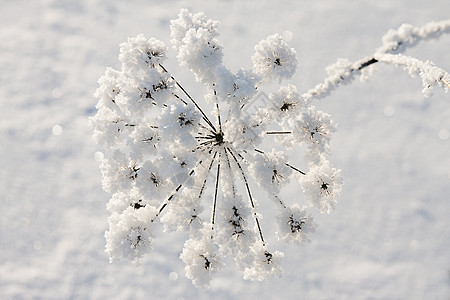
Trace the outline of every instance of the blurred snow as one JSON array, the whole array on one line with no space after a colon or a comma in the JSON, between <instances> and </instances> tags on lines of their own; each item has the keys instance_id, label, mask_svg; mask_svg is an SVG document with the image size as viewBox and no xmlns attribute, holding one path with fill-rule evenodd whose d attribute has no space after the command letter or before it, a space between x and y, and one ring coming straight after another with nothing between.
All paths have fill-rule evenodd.
<instances>
[{"instance_id":1,"label":"blurred snow","mask_svg":"<svg viewBox=\"0 0 450 300\"><path fill-rule=\"evenodd\" d=\"M153 251L139 267L126 262L110 264L104 251L108 195L102 191L98 161L103 155L93 141L87 119L94 113L96 82L107 66L118 67L118 44L142 32L148 37L153 36L169 44L169 20L176 17L180 8L185 7L195 12L203 11L211 18L220 20L221 41L225 48L224 62L234 71L241 67L250 67L254 44L276 31L289 39L290 46L297 50L299 68L292 82L302 91L321 81L325 75L325 67L341 57L356 60L371 54L380 45L382 34L404 23L417 25L449 18L450 2L409 0L393 1L194 1L16 0L3 2L0 14L0 164L0 299L237 299L450 299L450 140L450 95L436 89L434 97L423 99L420 79L411 79L405 71L381 64L370 81L342 87L317 105L341 125L332 142L334 165L342 169L345 185L335 213L314 216L319 227L310 244L300 248L280 245L269 234L269 243L273 248L285 251L283 278L261 283L243 281L232 261L213 281L209 291L197 290L184 275L184 265L178 258L186 237L182 234L157 234ZM435 41L427 41L406 53L421 59L429 59L442 69L450 70L450 35ZM167 65L198 99L201 95L190 73L179 68L173 52ZM275 220L266 214L262 229L273 233ZM299 192L296 188L286 192L294 199ZM265 209L270 212L270 202Z\"/></svg>"}]
</instances>

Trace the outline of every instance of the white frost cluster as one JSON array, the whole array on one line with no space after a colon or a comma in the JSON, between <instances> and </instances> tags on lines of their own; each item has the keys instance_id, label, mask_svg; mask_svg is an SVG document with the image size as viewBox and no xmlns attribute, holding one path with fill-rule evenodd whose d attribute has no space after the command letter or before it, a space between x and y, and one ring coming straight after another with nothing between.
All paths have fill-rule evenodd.
<instances>
[{"instance_id":1,"label":"white frost cluster","mask_svg":"<svg viewBox=\"0 0 450 300\"><path fill-rule=\"evenodd\" d=\"M256 243L249 250L253 258L252 264L248 266L244 263L240 266L244 268L243 272L244 276L244 279L259 281L265 280L271 276L281 276L282 272L280 265L284 254L278 251L272 252L268 252L260 243Z\"/></svg>"},{"instance_id":2,"label":"white frost cluster","mask_svg":"<svg viewBox=\"0 0 450 300\"><path fill-rule=\"evenodd\" d=\"M153 224L147 220L151 219L155 215L156 209L149 205L143 205L138 208L135 205L127 207L122 213L113 213L108 219L111 228L104 234L107 242L106 247L106 251L110 258L111 262L117 261L123 258L128 259L136 263L140 262L143 256L149 252L152 248L153 230Z\"/></svg>"},{"instance_id":3,"label":"white frost cluster","mask_svg":"<svg viewBox=\"0 0 450 300\"><path fill-rule=\"evenodd\" d=\"M248 110L257 98L257 92L263 85L275 80L281 81L293 77L297 64L295 53L278 33L268 37L256 45L252 69L233 73L222 64L223 47L218 39L218 22L210 20L202 13L194 14L183 8L175 20L170 21L171 41L180 65L188 68L205 87L205 99L194 99L164 66L167 48L162 41L146 38L141 34L120 45L121 70L108 68L101 78L95 96L98 100L96 115L90 119L95 140L107 149L100 165L103 177L102 186L112 196L106 208L111 212L106 239L106 250L112 262L124 258L137 263L152 249L154 227L161 221L166 231L186 230L190 235L179 258L186 264L186 275L196 286L206 288L214 273L220 270L226 255L233 257L244 278L251 280L264 280L272 276L281 276L282 252L270 250L264 237L260 207L267 204L264 198L256 197L255 189L262 188L275 206L278 226L276 235L280 241L295 244L307 243L317 227L308 209L312 208L321 213L330 213L335 207L343 185L340 171L332 166L329 159L331 138L337 127L329 114L320 111L310 104L312 100L326 95L339 84L350 82L356 72L378 61L402 65L414 74L419 74L427 85L443 83L448 85L448 74L428 63L424 63L388 53L379 53L371 59L353 63L342 59L327 69L328 77L325 82L303 94L299 93L293 84L285 84L269 95L264 106ZM305 194L287 203L281 198L281 192L291 183L299 183ZM406 27L384 39L388 45L390 41L414 43L409 37L416 30ZM295 153L301 146L306 149L303 166L294 165L285 148ZM264 139L281 144L277 149L264 149ZM206 100L214 112L204 112L204 103L199 100Z\"/></svg>"},{"instance_id":4,"label":"white frost cluster","mask_svg":"<svg viewBox=\"0 0 450 300\"><path fill-rule=\"evenodd\" d=\"M276 79L282 80L291 78L294 74L297 66L296 53L294 49L289 47L280 34L274 34L259 42L255 47L256 53L252 56L253 66L253 71L257 74L261 76L264 81L269 81Z\"/></svg>"},{"instance_id":5,"label":"white frost cluster","mask_svg":"<svg viewBox=\"0 0 450 300\"><path fill-rule=\"evenodd\" d=\"M337 202L337 195L339 195L342 188L342 179L340 176L340 171L332 167L327 160L323 160L317 165L313 165L305 176L301 177L301 184L309 203L323 213L329 213L334 210Z\"/></svg>"},{"instance_id":6,"label":"white frost cluster","mask_svg":"<svg viewBox=\"0 0 450 300\"><path fill-rule=\"evenodd\" d=\"M309 235L315 232L316 228L316 225L313 221L311 216L307 212L306 207L300 208L298 204L294 204L291 208L285 209L281 211L277 218L279 229L276 233L279 239L287 242L293 244L301 244L306 242L310 242Z\"/></svg>"},{"instance_id":7,"label":"white frost cluster","mask_svg":"<svg viewBox=\"0 0 450 300\"><path fill-rule=\"evenodd\" d=\"M206 15L202 13L192 14L186 9L182 9L179 14L177 20L172 20L170 28L171 30L171 41L174 47L178 52L178 59L181 65L187 66L196 76L197 80L201 82L209 81L215 78L215 68L222 63L222 46L217 38L218 34L217 30L218 22L207 19Z\"/></svg>"},{"instance_id":8,"label":"white frost cluster","mask_svg":"<svg viewBox=\"0 0 450 300\"><path fill-rule=\"evenodd\" d=\"M207 288L212 275L217 272L221 268L223 264L219 255L215 244L211 238L209 230L205 230L205 234L197 238L192 238L186 241L183 251L179 257L186 263L186 277L192 280L195 286L200 287Z\"/></svg>"}]
</instances>

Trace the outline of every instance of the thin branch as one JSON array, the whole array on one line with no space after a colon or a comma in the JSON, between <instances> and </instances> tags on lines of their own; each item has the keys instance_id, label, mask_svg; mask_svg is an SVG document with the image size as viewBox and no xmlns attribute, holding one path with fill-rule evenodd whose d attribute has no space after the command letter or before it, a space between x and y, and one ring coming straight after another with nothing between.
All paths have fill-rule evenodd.
<instances>
[{"instance_id":1,"label":"thin branch","mask_svg":"<svg viewBox=\"0 0 450 300\"><path fill-rule=\"evenodd\" d=\"M303 175L306 175L306 173L295 167L287 163L285 163L286 165L287 166L298 172Z\"/></svg>"},{"instance_id":2,"label":"thin branch","mask_svg":"<svg viewBox=\"0 0 450 300\"><path fill-rule=\"evenodd\" d=\"M241 172L241 174L245 183L248 196L252 207L255 220L259 233L263 246L265 246L265 243L260 225L259 220L255 211L255 207L253 199L248 182L244 171L236 157L230 148L227 147L226 150L230 153Z\"/></svg>"},{"instance_id":3,"label":"thin branch","mask_svg":"<svg viewBox=\"0 0 450 300\"><path fill-rule=\"evenodd\" d=\"M219 130L220 134L222 132L222 128L220 112L217 96L217 92L215 88L214 89L214 94L216 106L218 118ZM215 86L215 84L212 85Z\"/></svg>"},{"instance_id":4,"label":"thin branch","mask_svg":"<svg viewBox=\"0 0 450 300\"><path fill-rule=\"evenodd\" d=\"M450 87L450 83L448 82L443 78L440 79L442 83L443 82L449 89Z\"/></svg>"},{"instance_id":5,"label":"thin branch","mask_svg":"<svg viewBox=\"0 0 450 300\"><path fill-rule=\"evenodd\" d=\"M224 152L226 158L228 167L230 172L230 176L229 177L231 181L232 187L233 198L236 198L236 190L234 182L234 179L232 175L232 169L229 157L227 151Z\"/></svg>"},{"instance_id":6,"label":"thin branch","mask_svg":"<svg viewBox=\"0 0 450 300\"><path fill-rule=\"evenodd\" d=\"M442 34L450 32L450 20L439 22L431 22L421 27L414 27L408 28L410 35L397 41L383 44L372 56L360 60L341 70L340 74L330 76L321 83L317 84L314 88L310 89L305 93L300 96L308 102L314 98L318 99L322 98L330 94L334 89L345 81L350 82L355 79L355 73L360 72L364 69L380 61L378 55L389 54L399 54L416 45L422 40L439 37ZM440 79L449 88L450 84L445 80ZM405 30L401 26L398 30L399 31Z\"/></svg>"},{"instance_id":7,"label":"thin branch","mask_svg":"<svg viewBox=\"0 0 450 300\"><path fill-rule=\"evenodd\" d=\"M218 190L220 171L220 159L221 155L219 152L219 156L217 170L215 186L214 200L213 202L212 221L212 233L214 230L215 218L216 210L217 198L218 194ZM212 239L212 236L211 237Z\"/></svg>"},{"instance_id":8,"label":"thin branch","mask_svg":"<svg viewBox=\"0 0 450 300\"><path fill-rule=\"evenodd\" d=\"M301 95L301 98L309 101L314 98L321 98L327 96L333 90L345 81L353 81L355 77L355 72L361 72L361 70L379 61L373 57L369 57L358 61L352 64L351 67L346 70L347 72L343 70L342 74L336 76L334 75L327 78L321 83L317 84L314 88L310 89L305 93Z\"/></svg>"},{"instance_id":9,"label":"thin branch","mask_svg":"<svg viewBox=\"0 0 450 300\"><path fill-rule=\"evenodd\" d=\"M214 131L217 131L213 124L212 123L207 116L196 102L187 92L175 78L160 64L159 65L163 71L169 74L170 74L171 78L176 84L191 101L193 103L203 116L203 118Z\"/></svg>"},{"instance_id":10,"label":"thin branch","mask_svg":"<svg viewBox=\"0 0 450 300\"><path fill-rule=\"evenodd\" d=\"M281 199L275 194L273 194L273 196L279 203L285 210L287 207Z\"/></svg>"},{"instance_id":11,"label":"thin branch","mask_svg":"<svg viewBox=\"0 0 450 300\"><path fill-rule=\"evenodd\" d=\"M180 183L171 195L170 195L166 201L164 201L154 218L150 222L154 222L159 216L162 212L167 206L176 194L182 187L184 183L181 184ZM201 198L201 196L205 187L207 179L207 175L208 176L211 169L217 153L217 150L214 155L208 168L207 174L202 186L199 194L199 198ZM202 161L199 161L196 166L196 167L191 170L188 174L189 177L195 174L195 168L202 164ZM189 179L189 178L185 180L186 183Z\"/></svg>"},{"instance_id":12,"label":"thin branch","mask_svg":"<svg viewBox=\"0 0 450 300\"><path fill-rule=\"evenodd\" d=\"M199 126L204 129L208 131L212 134L214 135L215 133L215 131L214 131L200 123L198 123Z\"/></svg>"},{"instance_id":13,"label":"thin branch","mask_svg":"<svg viewBox=\"0 0 450 300\"><path fill-rule=\"evenodd\" d=\"M176 94L174 93L172 93L173 96L180 100L183 104L188 105L188 103Z\"/></svg>"},{"instance_id":14,"label":"thin branch","mask_svg":"<svg viewBox=\"0 0 450 300\"><path fill-rule=\"evenodd\" d=\"M215 137L216 136L208 135L206 136L196 136L193 138L198 139L200 140L201 139L214 139Z\"/></svg>"},{"instance_id":15,"label":"thin branch","mask_svg":"<svg viewBox=\"0 0 450 300\"><path fill-rule=\"evenodd\" d=\"M377 54L376 56L379 61L397 66L403 66L411 75L415 74L419 74L422 78L425 89L430 88L432 84L436 84L440 81L448 87L448 83L445 78L449 76L447 72L442 69L437 67L432 63L428 61L422 61L412 57L407 56L400 54Z\"/></svg>"},{"instance_id":16,"label":"thin branch","mask_svg":"<svg viewBox=\"0 0 450 300\"><path fill-rule=\"evenodd\" d=\"M221 122L220 111L218 102L216 102L216 105L218 117L219 128L219 132L222 132L222 126Z\"/></svg>"},{"instance_id":17,"label":"thin branch","mask_svg":"<svg viewBox=\"0 0 450 300\"><path fill-rule=\"evenodd\" d=\"M217 154L217 151L216 151L213 156L213 158L212 158L204 179L198 197L198 199L201 199L202 195L206 185L208 177L214 162ZM192 215L191 218L191 222L193 221L196 216ZM211 240L213 237L214 236L211 236ZM195 209L194 210L195 212Z\"/></svg>"},{"instance_id":18,"label":"thin branch","mask_svg":"<svg viewBox=\"0 0 450 300\"><path fill-rule=\"evenodd\" d=\"M212 140L208 140L210 141L203 142L196 146L196 148L192 150L192 152L196 152L198 150L205 151L205 150L209 145L209 150L211 154L213 146L212 144L213 142Z\"/></svg>"},{"instance_id":19,"label":"thin branch","mask_svg":"<svg viewBox=\"0 0 450 300\"><path fill-rule=\"evenodd\" d=\"M303 175L306 175L306 173L297 168L293 166L288 163L285 163L285 165L289 167ZM265 152L261 150L257 149L255 149L255 151L261 154L265 155Z\"/></svg>"},{"instance_id":20,"label":"thin branch","mask_svg":"<svg viewBox=\"0 0 450 300\"><path fill-rule=\"evenodd\" d=\"M374 58L371 58L367 60L362 62L357 68L358 72L359 71L373 64L378 62L378 60ZM350 70L353 71L355 71L355 69Z\"/></svg>"},{"instance_id":21,"label":"thin branch","mask_svg":"<svg viewBox=\"0 0 450 300\"><path fill-rule=\"evenodd\" d=\"M208 168L208 170L204 180L201 188L200 191L198 198L200 199L202 195L205 188L208 176L214 162L217 154L217 150L214 154L210 164Z\"/></svg>"},{"instance_id":22,"label":"thin branch","mask_svg":"<svg viewBox=\"0 0 450 300\"><path fill-rule=\"evenodd\" d=\"M180 189L182 188L183 184L189 180L189 179L190 178L186 179L184 183L180 184L175 188L174 192L168 197L166 201L164 201L154 218L150 221L153 222L154 222L162 212L169 203ZM197 164L196 167L192 169L191 170L188 174L189 177L193 175L195 173L195 169L197 167L202 164L202 163L201 159Z\"/></svg>"},{"instance_id":23,"label":"thin branch","mask_svg":"<svg viewBox=\"0 0 450 300\"><path fill-rule=\"evenodd\" d=\"M293 132L289 131L267 131L269 132L264 132L269 135L273 135L282 134L280 135L286 134L290 134Z\"/></svg>"},{"instance_id":24,"label":"thin branch","mask_svg":"<svg viewBox=\"0 0 450 300\"><path fill-rule=\"evenodd\" d=\"M198 144L198 147L195 149L198 149L202 147L200 146L204 146L213 144L215 142L212 138L211 140L208 140Z\"/></svg>"}]
</instances>

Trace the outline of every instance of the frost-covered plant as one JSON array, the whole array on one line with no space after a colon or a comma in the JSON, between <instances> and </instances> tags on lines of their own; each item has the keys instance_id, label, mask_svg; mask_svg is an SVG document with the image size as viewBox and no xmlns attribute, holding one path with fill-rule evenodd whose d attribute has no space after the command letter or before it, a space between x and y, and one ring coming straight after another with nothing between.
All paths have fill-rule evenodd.
<instances>
[{"instance_id":1,"label":"frost-covered plant","mask_svg":"<svg viewBox=\"0 0 450 300\"><path fill-rule=\"evenodd\" d=\"M419 40L434 37L450 30L450 22L430 23L420 29L406 24L395 31L391 30L383 39L383 45L372 56L354 63L341 59L326 69L329 75L324 82L303 94L299 93L294 85L286 84L268 96L269 104L251 111L247 110L263 85L274 80L281 81L292 77L297 66L296 54L278 34L271 35L256 45L252 70L239 70L235 75L222 64L223 53L217 30L218 22L210 20L202 13L193 14L186 10L181 10L177 19L171 22L171 40L181 66L187 67L206 88L205 101L195 100L164 66L167 49L164 43L153 38L147 39L141 34L120 45L121 70L108 69L99 80L97 112L90 120L96 141L111 150L101 164L104 190L112 195L107 207L110 212L106 250L112 262L125 257L137 263L152 247L154 226L161 220L165 231L188 230L190 235L180 256L186 264L186 275L196 286L207 287L212 274L222 267L224 254L234 258L245 279L264 280L269 276L281 274L280 261L284 254L269 248L263 234L260 207L266 201L254 193L256 187L265 190L277 209L278 228L275 233L279 240L294 244L307 243L317 227L307 207L315 208L321 213L330 213L335 207L342 185L340 171L332 166L329 160L331 136L337 129L329 114L319 111L310 102L323 97L340 84L350 82L358 74L365 75L378 61L403 66L413 75L421 75L424 86L424 94L428 96L433 85L444 85L448 90L449 74L429 63L399 54L405 48L415 45ZM290 207L279 194L292 181L297 181L303 190L306 202L300 206L301 198ZM306 150L303 166L294 166L288 156L288 150L296 151L304 145ZM284 150L264 149L263 141L267 138L279 143ZM214 108L209 115L204 111L205 104ZM205 205L209 205L210 214L204 211ZM207 187L212 187L212 193L206 193Z\"/></svg>"}]
</instances>

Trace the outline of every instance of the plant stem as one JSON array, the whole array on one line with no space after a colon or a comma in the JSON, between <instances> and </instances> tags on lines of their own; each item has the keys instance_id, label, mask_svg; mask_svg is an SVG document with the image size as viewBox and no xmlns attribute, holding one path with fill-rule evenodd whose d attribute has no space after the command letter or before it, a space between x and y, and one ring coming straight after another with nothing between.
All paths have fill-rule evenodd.
<instances>
[{"instance_id":1,"label":"plant stem","mask_svg":"<svg viewBox=\"0 0 450 300\"><path fill-rule=\"evenodd\" d=\"M288 163L285 163L285 165L302 174L302 175L306 175L306 173L297 168L293 166ZM257 149L255 149L255 151L261 154L265 155L265 152L261 150Z\"/></svg>"},{"instance_id":2,"label":"plant stem","mask_svg":"<svg viewBox=\"0 0 450 300\"><path fill-rule=\"evenodd\" d=\"M282 134L290 134L293 132L289 131L270 131L268 132L265 133L269 135Z\"/></svg>"},{"instance_id":3,"label":"plant stem","mask_svg":"<svg viewBox=\"0 0 450 300\"><path fill-rule=\"evenodd\" d=\"M150 221L153 222L154 222L162 212L169 203L180 189L182 188L183 184L184 183L180 184L179 184L172 194L168 197L166 201L164 201L154 218ZM189 177L193 175L195 172L195 168L193 168L188 174ZM201 162L203 161L199 161L196 166L196 167L203 163ZM188 177L185 182L190 179Z\"/></svg>"},{"instance_id":4,"label":"plant stem","mask_svg":"<svg viewBox=\"0 0 450 300\"><path fill-rule=\"evenodd\" d=\"M220 158L221 154L219 152L219 158L218 162L216 178L215 187L214 200L213 204L212 219L212 234L214 230L215 219L216 207L218 194L218 190L220 171ZM212 236L211 237L212 239Z\"/></svg>"},{"instance_id":5,"label":"plant stem","mask_svg":"<svg viewBox=\"0 0 450 300\"><path fill-rule=\"evenodd\" d=\"M248 196L252 207L253 209L253 213L255 220L259 233L263 246L265 246L265 243L260 225L259 220L255 211L255 207L252 195L249 186L248 181L245 175L245 173L239 162L234 154L231 149L227 147L226 150L230 153L239 169L240 169L247 191Z\"/></svg>"},{"instance_id":6,"label":"plant stem","mask_svg":"<svg viewBox=\"0 0 450 300\"><path fill-rule=\"evenodd\" d=\"M170 75L172 80L174 80L174 81L176 84L191 101L193 103L203 116L203 118L208 125L216 132L217 132L216 128L214 126L207 116L196 102L174 77L171 75ZM163 71L169 74L171 74L165 69L165 67L160 64L159 65Z\"/></svg>"}]
</instances>

